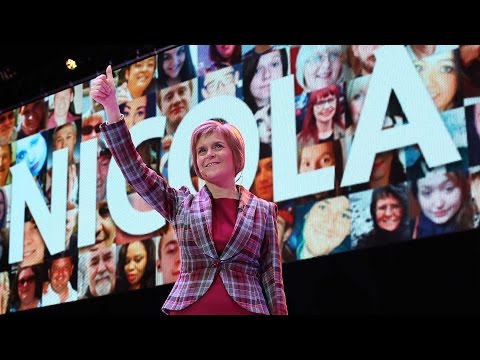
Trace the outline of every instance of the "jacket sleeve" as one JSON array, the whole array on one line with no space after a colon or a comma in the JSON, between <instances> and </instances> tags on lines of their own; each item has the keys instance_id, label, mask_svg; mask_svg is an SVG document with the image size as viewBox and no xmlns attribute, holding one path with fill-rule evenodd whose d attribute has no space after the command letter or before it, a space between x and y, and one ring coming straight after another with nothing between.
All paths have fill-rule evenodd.
<instances>
[{"instance_id":1,"label":"jacket sleeve","mask_svg":"<svg viewBox=\"0 0 480 360\"><path fill-rule=\"evenodd\" d=\"M124 120L110 124L102 123L101 129L105 136L106 141L114 159L118 165L125 178L144 200L162 215L167 221L171 222L175 216L177 204L180 202L177 190L169 186L164 177L158 174L146 165L137 151L134 145L128 128Z\"/></svg>"},{"instance_id":2,"label":"jacket sleeve","mask_svg":"<svg viewBox=\"0 0 480 360\"><path fill-rule=\"evenodd\" d=\"M278 242L277 215L277 205L274 203L268 203L268 209L266 221L266 227L265 236L262 243L261 252L261 277L262 285L271 315L286 315L288 314L284 289L282 273L282 267L279 247Z\"/></svg>"}]
</instances>

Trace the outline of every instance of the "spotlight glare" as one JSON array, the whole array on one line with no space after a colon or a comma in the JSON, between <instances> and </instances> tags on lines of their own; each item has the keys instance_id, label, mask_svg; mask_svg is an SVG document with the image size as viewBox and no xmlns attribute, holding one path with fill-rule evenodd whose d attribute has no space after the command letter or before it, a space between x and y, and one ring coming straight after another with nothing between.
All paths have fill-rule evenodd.
<instances>
[{"instance_id":1,"label":"spotlight glare","mask_svg":"<svg viewBox=\"0 0 480 360\"><path fill-rule=\"evenodd\" d=\"M66 62L66 66L69 70L73 70L76 69L77 65L75 61L74 60L69 58Z\"/></svg>"}]
</instances>

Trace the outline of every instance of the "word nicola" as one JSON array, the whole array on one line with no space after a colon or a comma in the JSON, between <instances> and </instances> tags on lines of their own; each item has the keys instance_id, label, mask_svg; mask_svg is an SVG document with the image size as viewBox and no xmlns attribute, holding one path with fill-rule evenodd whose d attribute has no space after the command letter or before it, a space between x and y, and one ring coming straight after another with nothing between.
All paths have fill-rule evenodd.
<instances>
[{"instance_id":1,"label":"word nicola","mask_svg":"<svg viewBox=\"0 0 480 360\"><path fill-rule=\"evenodd\" d=\"M428 166L434 167L461 160L460 155L441 118L427 90L414 67L404 47L387 45L376 50L377 61L369 85L369 89L348 157L341 183L342 187L368 182L376 154L418 144ZM53 165L51 205L49 209L28 168L23 162L11 167L12 177L11 217L9 263L20 262L23 257L24 208L27 204L49 251L52 255L65 250L67 187L67 148L53 152ZM330 167L300 174L297 170L297 147L295 123L294 81L291 75L272 82L271 93L272 149L274 183L274 202L282 201L334 189L335 168ZM251 111L243 101L235 97L221 96L206 100L192 108L179 125L169 153L169 184L176 188L185 185L195 192L190 176L189 140L194 128L208 118L222 118L237 126L244 137L246 145L246 164L243 174L243 185L248 188L253 183L259 159L259 135L255 119ZM140 212L131 206L127 197L125 181L115 161L111 161L108 173L106 198L112 218L116 225L126 232L135 235L142 235L154 231L165 224L165 219L155 211ZM78 221L78 248L91 245L95 243L96 207L97 138L80 143L80 159ZM164 136L166 117L159 116L145 120L130 129L135 146L146 140ZM385 115L392 89L398 97L409 124L382 130Z\"/></svg>"}]
</instances>

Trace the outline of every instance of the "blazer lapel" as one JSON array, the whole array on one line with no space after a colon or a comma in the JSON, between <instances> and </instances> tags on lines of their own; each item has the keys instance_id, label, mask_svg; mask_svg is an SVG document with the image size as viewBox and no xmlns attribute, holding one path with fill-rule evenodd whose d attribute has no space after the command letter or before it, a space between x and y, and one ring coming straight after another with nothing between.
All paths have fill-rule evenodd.
<instances>
[{"instance_id":1,"label":"blazer lapel","mask_svg":"<svg viewBox=\"0 0 480 360\"><path fill-rule=\"evenodd\" d=\"M212 203L206 186L204 186L194 199L191 206L190 223L193 234L194 240L199 248L208 256L212 258L218 258L218 256L214 246L212 232Z\"/></svg>"},{"instance_id":2,"label":"blazer lapel","mask_svg":"<svg viewBox=\"0 0 480 360\"><path fill-rule=\"evenodd\" d=\"M232 235L223 252L220 257L221 260L226 260L232 257L243 249L247 242L251 234L254 225L255 217L255 211L257 206L257 202L249 191L246 190L243 186L239 186L239 190L241 191L241 195L239 203L239 210Z\"/></svg>"}]
</instances>

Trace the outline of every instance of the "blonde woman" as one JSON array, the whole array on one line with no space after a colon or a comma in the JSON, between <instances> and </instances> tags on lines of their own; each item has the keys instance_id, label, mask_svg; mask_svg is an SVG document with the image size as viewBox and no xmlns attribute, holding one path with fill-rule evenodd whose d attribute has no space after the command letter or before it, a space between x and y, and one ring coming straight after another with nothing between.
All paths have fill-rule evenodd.
<instances>
[{"instance_id":1,"label":"blonde woman","mask_svg":"<svg viewBox=\"0 0 480 360\"><path fill-rule=\"evenodd\" d=\"M350 68L346 63L347 51L347 47L343 45L304 45L300 47L296 62L296 78L299 85L303 88L305 92L310 92L314 90L321 89L333 84L339 84L350 79L352 74Z\"/></svg>"},{"instance_id":2,"label":"blonde woman","mask_svg":"<svg viewBox=\"0 0 480 360\"><path fill-rule=\"evenodd\" d=\"M7 310L8 300L10 292L10 285L8 273L7 271L3 272L0 272L0 315L1 315L5 314Z\"/></svg>"}]
</instances>

